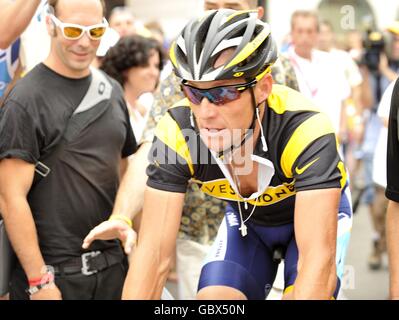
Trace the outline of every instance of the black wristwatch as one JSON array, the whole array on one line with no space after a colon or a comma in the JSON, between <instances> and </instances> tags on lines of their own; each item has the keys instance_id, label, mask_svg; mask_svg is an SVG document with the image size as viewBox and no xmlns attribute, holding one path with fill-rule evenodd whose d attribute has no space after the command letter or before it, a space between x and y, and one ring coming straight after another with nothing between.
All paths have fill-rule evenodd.
<instances>
[{"instance_id":1,"label":"black wristwatch","mask_svg":"<svg viewBox=\"0 0 399 320\"><path fill-rule=\"evenodd\" d=\"M42 289L51 284L54 283L54 272L51 267L47 266L46 267L46 271L45 275L41 277L40 283L37 284L33 286L30 285L25 291L30 296L37 293L38 292ZM48 277L45 278L46 274Z\"/></svg>"}]
</instances>

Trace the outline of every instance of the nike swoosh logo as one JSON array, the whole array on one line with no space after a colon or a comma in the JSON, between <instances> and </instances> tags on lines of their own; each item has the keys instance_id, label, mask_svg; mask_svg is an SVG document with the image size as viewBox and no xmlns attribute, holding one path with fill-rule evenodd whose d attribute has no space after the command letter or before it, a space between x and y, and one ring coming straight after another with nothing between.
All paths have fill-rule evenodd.
<instances>
[{"instance_id":1,"label":"nike swoosh logo","mask_svg":"<svg viewBox=\"0 0 399 320\"><path fill-rule=\"evenodd\" d=\"M311 166L321 158L316 158L316 159L312 161L306 165L301 168L296 167L295 170L298 175L302 174Z\"/></svg>"}]
</instances>

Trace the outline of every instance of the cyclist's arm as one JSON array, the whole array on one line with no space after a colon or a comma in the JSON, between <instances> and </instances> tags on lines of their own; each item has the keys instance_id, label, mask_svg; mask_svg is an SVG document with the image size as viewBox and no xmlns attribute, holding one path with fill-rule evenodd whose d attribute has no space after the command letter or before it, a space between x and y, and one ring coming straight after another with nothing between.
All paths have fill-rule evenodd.
<instances>
[{"instance_id":1,"label":"cyclist's arm","mask_svg":"<svg viewBox=\"0 0 399 320\"><path fill-rule=\"evenodd\" d=\"M298 262L298 275L294 285L293 296L294 299L330 299L333 295L337 281L335 260L336 254L336 245L338 212L340 197L340 189L321 189L317 190L302 191L297 193L295 207L295 234L299 253Z\"/></svg>"},{"instance_id":2,"label":"cyclist's arm","mask_svg":"<svg viewBox=\"0 0 399 320\"><path fill-rule=\"evenodd\" d=\"M0 10L1 14L0 25L0 48L3 49L7 48L9 46L19 37L29 24L41 0L32 0L28 1L24 0L18 0L14 1L6 0L0 0Z\"/></svg>"},{"instance_id":3,"label":"cyclist's arm","mask_svg":"<svg viewBox=\"0 0 399 320\"><path fill-rule=\"evenodd\" d=\"M333 295L337 279L335 261L337 226L338 213L341 190L346 186L346 174L344 166L339 156L334 129L328 117L322 113L315 113L300 124L292 123L294 133L291 133L282 154L281 163L286 176L294 178L296 192L294 219L295 235L299 253L298 262L298 275L290 295L284 298L307 299L330 299ZM292 132L292 127L287 126L286 132Z\"/></svg>"},{"instance_id":4,"label":"cyclist's arm","mask_svg":"<svg viewBox=\"0 0 399 320\"><path fill-rule=\"evenodd\" d=\"M157 190L147 186L145 193L144 200L144 209L137 246L130 261L130 266L123 290L123 299L160 299L163 288L170 268L171 258L180 224L180 221L184 198L184 193L175 193Z\"/></svg>"}]
</instances>

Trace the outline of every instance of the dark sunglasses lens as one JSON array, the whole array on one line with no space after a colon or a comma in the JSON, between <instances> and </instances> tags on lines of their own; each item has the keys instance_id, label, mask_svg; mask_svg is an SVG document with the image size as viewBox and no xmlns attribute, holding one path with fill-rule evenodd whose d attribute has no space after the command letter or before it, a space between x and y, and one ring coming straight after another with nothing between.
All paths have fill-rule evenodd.
<instances>
[{"instance_id":1,"label":"dark sunglasses lens","mask_svg":"<svg viewBox=\"0 0 399 320\"><path fill-rule=\"evenodd\" d=\"M182 86L183 90L188 99L193 103L197 105L199 105L201 102L203 97L200 91L200 90L183 85Z\"/></svg>"},{"instance_id":2,"label":"dark sunglasses lens","mask_svg":"<svg viewBox=\"0 0 399 320\"><path fill-rule=\"evenodd\" d=\"M228 103L237 99L240 97L240 91L233 87L221 87L219 88L215 88L208 91L209 95L211 96L213 101L211 102L217 105L222 105Z\"/></svg>"},{"instance_id":3,"label":"dark sunglasses lens","mask_svg":"<svg viewBox=\"0 0 399 320\"><path fill-rule=\"evenodd\" d=\"M223 87L215 88L207 90L202 90L187 86L183 85L183 89L187 97L192 103L199 105L204 97L210 102L216 105L222 105L235 100L240 97L240 91L233 87Z\"/></svg>"}]
</instances>

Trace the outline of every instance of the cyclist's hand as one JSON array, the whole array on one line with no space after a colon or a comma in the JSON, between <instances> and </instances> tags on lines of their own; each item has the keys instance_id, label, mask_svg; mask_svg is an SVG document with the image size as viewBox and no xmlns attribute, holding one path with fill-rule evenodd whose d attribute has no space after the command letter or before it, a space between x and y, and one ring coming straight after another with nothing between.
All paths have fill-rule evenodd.
<instances>
[{"instance_id":1,"label":"cyclist's hand","mask_svg":"<svg viewBox=\"0 0 399 320\"><path fill-rule=\"evenodd\" d=\"M44 288L40 289L37 293L33 294L30 296L30 300L62 300L62 296L60 291L56 285L54 284L56 283L47 284Z\"/></svg>"},{"instance_id":2,"label":"cyclist's hand","mask_svg":"<svg viewBox=\"0 0 399 320\"><path fill-rule=\"evenodd\" d=\"M113 220L109 221L106 221L97 226L93 229L89 233L84 240L82 246L84 249L88 249L92 242L96 240L106 240L119 239L124 247L124 250L127 255L130 254L136 242L137 236L136 232L126 223L120 220Z\"/></svg>"}]
</instances>

